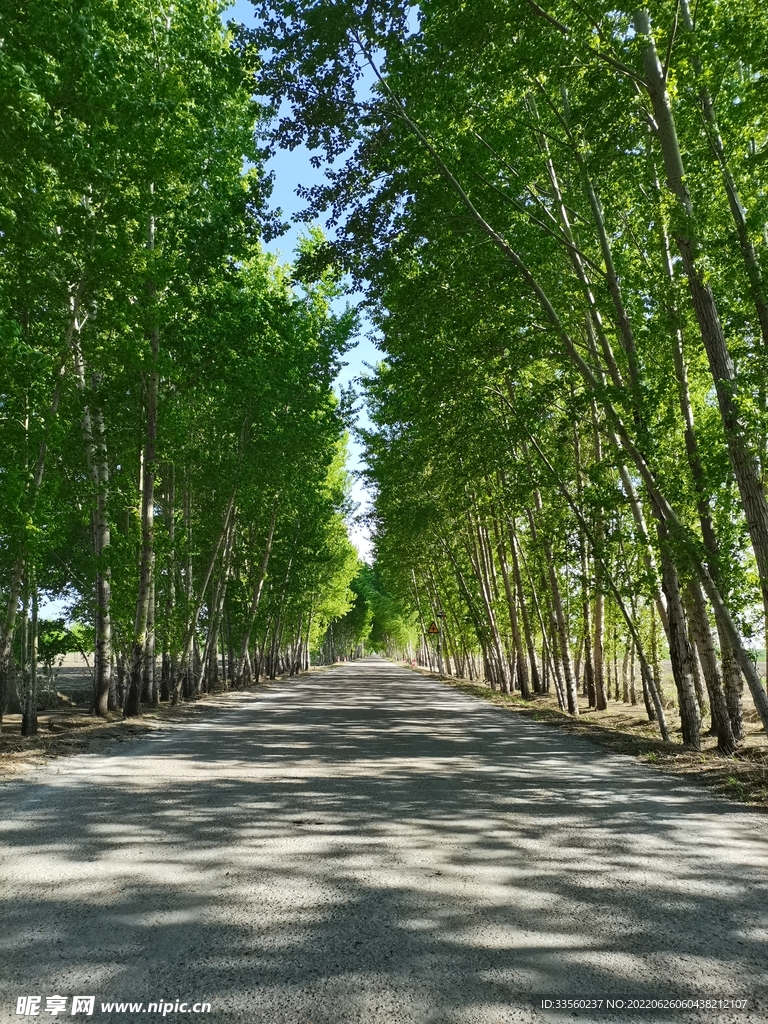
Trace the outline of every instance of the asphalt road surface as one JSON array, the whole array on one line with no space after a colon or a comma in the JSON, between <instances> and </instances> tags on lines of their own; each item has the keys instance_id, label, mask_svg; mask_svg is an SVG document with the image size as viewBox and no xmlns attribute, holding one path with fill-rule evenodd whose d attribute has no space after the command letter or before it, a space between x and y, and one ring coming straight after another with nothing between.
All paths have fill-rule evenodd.
<instances>
[{"instance_id":1,"label":"asphalt road surface","mask_svg":"<svg viewBox=\"0 0 768 1024\"><path fill-rule=\"evenodd\" d=\"M543 725L516 717L381 660L372 659L275 685L259 694L225 695L205 714L100 752L60 759L0 789L0 1020L77 1021L159 1021L240 1024L497 1024L514 1021L767 1021L768 1017L768 819ZM647 1008L648 1001L747 1000L748 1010ZM558 1010L557 999L602 1000L602 1006ZM71 1015L74 996L94 997L92 1014L83 1009Z\"/></svg>"}]
</instances>

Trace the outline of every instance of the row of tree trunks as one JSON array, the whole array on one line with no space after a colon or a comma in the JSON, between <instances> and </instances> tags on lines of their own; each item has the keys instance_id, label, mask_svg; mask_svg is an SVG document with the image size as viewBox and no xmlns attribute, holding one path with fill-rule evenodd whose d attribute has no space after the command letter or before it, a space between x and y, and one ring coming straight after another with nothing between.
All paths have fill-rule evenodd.
<instances>
[{"instance_id":1,"label":"row of tree trunks","mask_svg":"<svg viewBox=\"0 0 768 1024\"><path fill-rule=\"evenodd\" d=\"M493 688L505 689L505 673L508 686L530 694L529 680L540 673L540 664L553 682L561 705L571 711L577 706L577 676L572 662L573 640L568 634L568 619L551 548L538 535L536 515L542 513L541 497L527 513L530 535L544 556L545 572L538 580L530 574L527 589L537 607L542 643L541 657L531 656L532 639L527 604L513 519L506 525L511 547L505 545L498 512L481 513L476 502L467 522L465 549L473 569L480 606L476 604L454 559L459 583L470 608L475 607L475 622L484 653L484 674ZM719 748L726 753L735 749L741 715L738 699L731 715L727 705L704 596L698 583L686 582L684 607L682 588L672 556L673 549L662 517L656 518L662 562L663 601L655 602L664 611L673 672L678 693L684 744L696 750L700 746L701 714L707 703L695 674L701 669ZM596 559L590 570L610 584L631 638L623 656L621 695L629 700L630 684L626 666L637 657L640 664L643 696L650 720L657 721L668 737L660 691L660 675L657 642L652 638L649 657L634 626L635 610L626 608L608 568ZM602 600L591 602L582 589L582 613L586 603L588 640L581 636L578 647L579 667L583 664L586 690L597 700L595 648L603 648ZM455 639L446 635L443 648L446 670L458 671L462 662ZM423 639L421 656L431 668L435 652L426 639L424 618L414 572L413 581ZM500 580L511 627L505 635L499 630L495 610L501 601ZM588 570L587 548L595 548L595 539L582 527L581 565L585 578ZM430 569L433 610L449 604L439 598L437 583ZM614 685L619 699L619 670L614 666ZM724 662L728 657L728 646L721 644ZM542 615L542 599L547 611Z\"/></svg>"},{"instance_id":2,"label":"row of tree trunks","mask_svg":"<svg viewBox=\"0 0 768 1024\"><path fill-rule=\"evenodd\" d=\"M763 725L768 729L768 700L716 582L692 546L688 534L661 491L643 450L642 409L634 409L639 447L600 381L600 373L582 355L582 347L566 330L546 292L505 238L487 221L419 127L399 106L402 120L434 160L440 172L473 219L516 270L539 303L588 389L603 408L619 447L630 457L646 486L659 529L677 550L660 572L665 598L674 597L673 621L665 622L686 740L694 748L698 746L700 720L684 613L681 609L679 575L695 575L706 592L720 630L725 634L742 673L746 678ZM736 380L711 289L698 266L695 240L685 234L690 217L679 217L675 238L689 286L694 309L714 381L729 450L755 552L764 599L768 593L768 509L754 453L740 425ZM635 28L644 45L645 83L655 115L653 126L662 152L668 185L688 216L691 212L665 78L652 40L647 12L641 11L635 15ZM563 241L583 289L589 333L597 336L602 360L616 389L624 389L624 383L606 335L577 243L570 232L567 208L559 193L559 183L546 149L546 137L543 133L538 141L544 152L557 209L564 227ZM632 374L633 354L631 331L611 269L607 247L608 285L616 305L621 338L633 388L637 382ZM552 613L555 621L550 647L557 647L562 630L554 595ZM561 669L567 687L567 653L563 650L564 662ZM686 563L684 571L674 563L677 558ZM669 610L660 608L663 623Z\"/></svg>"}]
</instances>

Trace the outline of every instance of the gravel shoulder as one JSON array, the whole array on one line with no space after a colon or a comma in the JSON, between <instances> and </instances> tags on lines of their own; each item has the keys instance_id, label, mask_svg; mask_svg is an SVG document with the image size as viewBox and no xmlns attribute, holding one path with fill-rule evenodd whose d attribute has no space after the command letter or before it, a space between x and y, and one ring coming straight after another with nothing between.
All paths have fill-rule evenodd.
<instances>
[{"instance_id":1,"label":"gravel shoulder","mask_svg":"<svg viewBox=\"0 0 768 1024\"><path fill-rule=\"evenodd\" d=\"M72 995L94 995L93 1020L152 1021L148 1004L211 1002L203 1020L236 1024L495 1024L516 1021L764 1021L768 1016L765 944L768 933L768 819L584 739L505 711L377 658L273 685L260 693L223 695L206 704L206 715L160 721L143 736L55 760L0 785L2 929L0 933L0 1021L15 1021L18 996L39 995L45 1021L45 997L64 996L69 1013ZM745 1001L748 1009L608 1009L606 999ZM603 999L602 1008L542 1009L541 999ZM140 1012L101 1009L114 1002L143 1003ZM191 1016L173 1008L165 1016L178 1021Z\"/></svg>"}]
</instances>

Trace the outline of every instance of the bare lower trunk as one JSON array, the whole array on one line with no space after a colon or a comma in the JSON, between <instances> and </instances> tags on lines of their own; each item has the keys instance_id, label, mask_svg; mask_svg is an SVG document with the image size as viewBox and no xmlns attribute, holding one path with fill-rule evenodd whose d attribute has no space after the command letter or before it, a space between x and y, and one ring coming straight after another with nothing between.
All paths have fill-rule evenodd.
<instances>
[{"instance_id":1,"label":"bare lower trunk","mask_svg":"<svg viewBox=\"0 0 768 1024\"><path fill-rule=\"evenodd\" d=\"M736 750L736 740L732 729L705 604L704 596L698 583L689 583L686 588L686 602L689 612L689 621L701 662L702 670L709 698L713 729L718 739L718 749L728 757Z\"/></svg>"},{"instance_id":2,"label":"bare lower trunk","mask_svg":"<svg viewBox=\"0 0 768 1024\"><path fill-rule=\"evenodd\" d=\"M581 593L582 607L584 654L584 672L586 693L589 707L596 707L597 702L593 653L593 647L591 607L588 584L588 559L584 534L580 531L580 552L582 575Z\"/></svg>"},{"instance_id":3,"label":"bare lower trunk","mask_svg":"<svg viewBox=\"0 0 768 1024\"><path fill-rule=\"evenodd\" d=\"M542 639L541 672L540 676L542 693L548 693L553 657L547 636L547 629L533 574L526 561L523 550L520 546L519 551L520 559L528 577L532 602L540 630Z\"/></svg>"},{"instance_id":4,"label":"bare lower trunk","mask_svg":"<svg viewBox=\"0 0 768 1024\"><path fill-rule=\"evenodd\" d=\"M412 568L411 573L414 589L414 596L416 603L422 638L423 647L427 657L429 671L432 667L431 662L431 658L427 641L426 628L422 611L418 588L416 581L415 571Z\"/></svg>"},{"instance_id":5,"label":"bare lower trunk","mask_svg":"<svg viewBox=\"0 0 768 1024\"><path fill-rule=\"evenodd\" d=\"M158 692L156 682L156 632L155 628L156 606L155 594L156 588L153 556L153 570L151 578L147 623L147 634L144 663L142 673L142 699L153 706L158 704Z\"/></svg>"},{"instance_id":6,"label":"bare lower trunk","mask_svg":"<svg viewBox=\"0 0 768 1024\"><path fill-rule=\"evenodd\" d=\"M630 656L630 681L629 685L630 699L631 706L635 706L637 702L636 687L636 674L635 667L636 649L634 643L631 645Z\"/></svg>"},{"instance_id":7,"label":"bare lower trunk","mask_svg":"<svg viewBox=\"0 0 768 1024\"><path fill-rule=\"evenodd\" d=\"M147 414L147 434L144 452L143 477L143 490L141 510L142 539L137 600L135 614L127 693L124 708L124 717L131 717L141 714L141 699L147 640L147 633L152 586L154 559L154 512L155 450L157 423L157 401L158 381L155 361L151 374ZM153 356L157 347L153 344Z\"/></svg>"},{"instance_id":8,"label":"bare lower trunk","mask_svg":"<svg viewBox=\"0 0 768 1024\"><path fill-rule=\"evenodd\" d=\"M561 710L567 710L567 700L562 672L562 663L559 650L559 641L556 617L553 608L549 610L550 625L549 646L551 655L550 662L554 679L556 696L558 701L558 705Z\"/></svg>"},{"instance_id":9,"label":"bare lower trunk","mask_svg":"<svg viewBox=\"0 0 768 1024\"><path fill-rule=\"evenodd\" d=\"M19 598L21 593L25 566L24 557L20 556L16 561L11 581L10 590L6 613L3 625L3 633L0 639L0 722L3 716L7 699L9 677L11 673L13 644Z\"/></svg>"},{"instance_id":10,"label":"bare lower trunk","mask_svg":"<svg viewBox=\"0 0 768 1024\"><path fill-rule=\"evenodd\" d=\"M704 685L702 675L702 668L696 638L691 619L688 601L684 597L684 605L688 622L689 636L689 642L692 652L692 664L695 694L702 716L706 713L708 706L704 690Z\"/></svg>"},{"instance_id":11,"label":"bare lower trunk","mask_svg":"<svg viewBox=\"0 0 768 1024\"><path fill-rule=\"evenodd\" d=\"M237 670L237 682L239 686L244 685L247 681L246 671L248 667L248 660L247 656L252 632L257 617L273 543L279 499L277 495L274 500L264 549L257 573L242 640Z\"/></svg>"},{"instance_id":12,"label":"bare lower trunk","mask_svg":"<svg viewBox=\"0 0 768 1024\"><path fill-rule=\"evenodd\" d=\"M594 570L594 595L593 640L592 644L593 654L595 694L595 705L597 710L607 710L607 704L604 673L604 597L601 565L596 560ZM595 464L599 465L602 460L602 444L596 404L592 400L591 407ZM596 551L601 549L604 540L602 523L599 519L596 525L595 542L593 546Z\"/></svg>"},{"instance_id":13,"label":"bare lower trunk","mask_svg":"<svg viewBox=\"0 0 768 1024\"><path fill-rule=\"evenodd\" d=\"M670 657L678 698L683 744L698 751L701 747L700 733L701 729L700 711L696 697L692 671L692 654L687 634L687 626L681 598L679 581L676 570L667 546L668 542L666 527L659 521L658 527L661 550L662 570L662 583L666 599L669 625L669 643Z\"/></svg>"},{"instance_id":14,"label":"bare lower trunk","mask_svg":"<svg viewBox=\"0 0 768 1024\"><path fill-rule=\"evenodd\" d=\"M534 693L541 693L543 689L539 673L533 632L526 597L524 591L520 562L517 550L517 540L513 524L510 520L509 527L510 550L512 557L513 572L517 597L519 605L528 657L529 676Z\"/></svg>"},{"instance_id":15,"label":"bare lower trunk","mask_svg":"<svg viewBox=\"0 0 768 1024\"><path fill-rule=\"evenodd\" d=\"M97 564L96 584L94 682L95 686L95 712L104 718L110 708L110 695L112 688L111 568L104 563L111 543L111 536L107 510L107 503L109 487L109 470L107 456L105 430L101 409L97 406L93 412L93 462L92 475L96 488L96 501L93 518L93 546ZM100 383L99 378L94 378L94 386Z\"/></svg>"},{"instance_id":16,"label":"bare lower trunk","mask_svg":"<svg viewBox=\"0 0 768 1024\"><path fill-rule=\"evenodd\" d=\"M31 618L28 623L26 609L29 597L25 595L24 602L25 606L23 627L26 635L28 630L28 643L25 636L23 663L23 669L25 685L22 713L21 734L25 736L32 736L37 734L38 730L37 707L37 658L38 636L38 599L37 588L33 581L31 593Z\"/></svg>"},{"instance_id":17,"label":"bare lower trunk","mask_svg":"<svg viewBox=\"0 0 768 1024\"><path fill-rule=\"evenodd\" d=\"M117 653L115 661L116 693L116 699L118 707L123 706L127 689L126 682L127 671L126 670L126 656L122 650Z\"/></svg>"},{"instance_id":18,"label":"bare lower trunk","mask_svg":"<svg viewBox=\"0 0 768 1024\"><path fill-rule=\"evenodd\" d=\"M550 547L547 543L545 547L545 554L548 561L550 584L557 635L558 645L560 649L560 661L563 672L567 707L570 714L578 716L579 712L577 686L572 663L567 624L561 591Z\"/></svg>"},{"instance_id":19,"label":"bare lower trunk","mask_svg":"<svg viewBox=\"0 0 768 1024\"><path fill-rule=\"evenodd\" d=\"M628 674L629 652L630 645L628 643L625 647L622 659L621 678L622 702L626 704L629 703L629 681Z\"/></svg>"},{"instance_id":20,"label":"bare lower trunk","mask_svg":"<svg viewBox=\"0 0 768 1024\"><path fill-rule=\"evenodd\" d=\"M169 544L168 561L169 569L165 583L164 621L161 681L159 697L161 701L169 701L176 685L175 674L178 653L177 638L174 621L174 612L176 592L176 576L177 570L175 536L175 467L171 463L164 472L165 496L164 519L167 527Z\"/></svg>"},{"instance_id":21,"label":"bare lower trunk","mask_svg":"<svg viewBox=\"0 0 768 1024\"><path fill-rule=\"evenodd\" d=\"M658 639L658 632L656 615L653 609L651 609L650 624L650 641L651 655L652 661L651 663L654 685L661 694L661 669ZM646 707L649 706L646 699Z\"/></svg>"},{"instance_id":22,"label":"bare lower trunk","mask_svg":"<svg viewBox=\"0 0 768 1024\"><path fill-rule=\"evenodd\" d=\"M723 679L727 709L735 739L740 742L744 737L744 731L742 697L743 686L741 673L735 658L729 638L721 632L720 639Z\"/></svg>"},{"instance_id":23,"label":"bare lower trunk","mask_svg":"<svg viewBox=\"0 0 768 1024\"><path fill-rule=\"evenodd\" d=\"M211 604L211 617L202 659L206 675L205 684L206 691L211 693L217 680L218 670L218 639L222 618L235 534L235 514L230 517L230 523L223 550L220 576L216 586L214 599Z\"/></svg>"},{"instance_id":24,"label":"bare lower trunk","mask_svg":"<svg viewBox=\"0 0 768 1024\"><path fill-rule=\"evenodd\" d=\"M553 624L557 634L557 645L559 649L559 662L562 668L562 682L566 705L569 713L575 716L579 714L577 685L574 673L570 647L569 632L551 546L546 540L541 543L546 561L552 607ZM537 540L537 531L532 512L528 511L532 539ZM540 512L543 507L539 491L535 490L534 497L536 511Z\"/></svg>"}]
</instances>

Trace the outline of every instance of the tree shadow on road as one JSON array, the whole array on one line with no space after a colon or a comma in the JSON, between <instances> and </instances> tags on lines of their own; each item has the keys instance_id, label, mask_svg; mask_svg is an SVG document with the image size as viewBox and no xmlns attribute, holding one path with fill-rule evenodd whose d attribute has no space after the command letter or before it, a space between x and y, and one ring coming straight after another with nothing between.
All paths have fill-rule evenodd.
<instances>
[{"instance_id":1,"label":"tree shadow on road","mask_svg":"<svg viewBox=\"0 0 768 1024\"><path fill-rule=\"evenodd\" d=\"M183 724L104 755L86 755L5 790L2 797L6 882L0 956L4 964L0 1019L13 1020L17 994L95 994L98 1001L209 1000L214 1008L206 1020L273 1024L419 1021L431 1024L531 1020L540 997L749 998L752 1010L740 1020L763 1019L768 989L765 971L767 865L764 820L570 736L518 719L433 683L375 663L278 686L251 703L223 707L213 722ZM633 1014L633 1020L689 1019L680 1011L668 1016Z\"/></svg>"}]
</instances>

